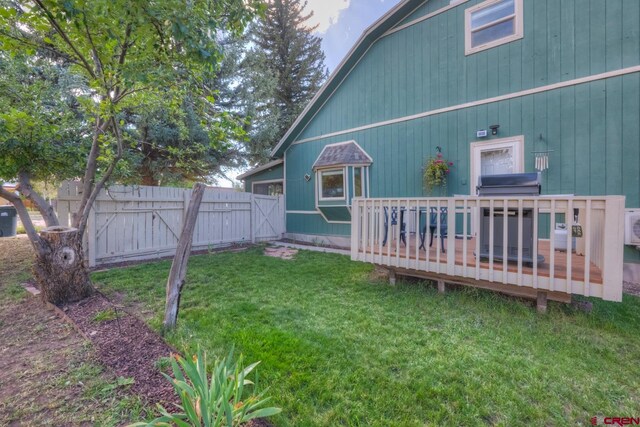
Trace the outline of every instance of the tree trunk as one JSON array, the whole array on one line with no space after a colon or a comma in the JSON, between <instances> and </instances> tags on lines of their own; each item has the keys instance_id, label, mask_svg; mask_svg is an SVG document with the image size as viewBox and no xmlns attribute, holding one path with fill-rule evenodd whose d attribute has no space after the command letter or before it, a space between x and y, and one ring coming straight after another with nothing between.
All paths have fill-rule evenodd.
<instances>
[{"instance_id":1,"label":"tree trunk","mask_svg":"<svg viewBox=\"0 0 640 427\"><path fill-rule=\"evenodd\" d=\"M175 327L177 320L181 290L184 284L187 270L187 266L191 250L193 235L198 214L205 188L203 184L197 183L194 184L191 198L184 221L175 256L173 260L166 288L166 301L164 322L163 323L165 331Z\"/></svg>"},{"instance_id":2,"label":"tree trunk","mask_svg":"<svg viewBox=\"0 0 640 427\"><path fill-rule=\"evenodd\" d=\"M89 278L89 273L84 261L84 255L82 247L82 237L76 228L58 227L50 227L41 231L40 235L43 245L47 246L46 250L37 253L34 268L34 275L40 287L41 293L44 300L57 305L81 300L93 294L94 290Z\"/></svg>"}]
</instances>

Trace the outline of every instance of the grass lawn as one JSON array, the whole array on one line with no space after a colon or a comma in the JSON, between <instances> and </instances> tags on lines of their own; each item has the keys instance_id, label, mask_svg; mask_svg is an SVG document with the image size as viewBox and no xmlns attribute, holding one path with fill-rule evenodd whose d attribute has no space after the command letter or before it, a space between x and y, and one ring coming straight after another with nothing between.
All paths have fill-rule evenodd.
<instances>
[{"instance_id":1,"label":"grass lawn","mask_svg":"<svg viewBox=\"0 0 640 427\"><path fill-rule=\"evenodd\" d=\"M244 252L198 256L191 259L179 317L179 329L167 338L179 350L190 353L200 344L210 355L224 355L233 344L250 361L263 361L259 369L261 380L283 412L272 420L278 426L391 425L589 425L591 416L640 416L640 299L626 295L622 304L594 300L594 312L587 314L551 302L548 315L540 316L530 304L489 292L461 288L440 296L432 286L414 282L391 287L373 277L371 265L352 262L345 256L301 251L293 262L267 257L257 248ZM93 274L93 278L106 292L122 292L146 314L153 328L160 327L164 300L164 289L170 262L160 262Z\"/></svg>"}]
</instances>

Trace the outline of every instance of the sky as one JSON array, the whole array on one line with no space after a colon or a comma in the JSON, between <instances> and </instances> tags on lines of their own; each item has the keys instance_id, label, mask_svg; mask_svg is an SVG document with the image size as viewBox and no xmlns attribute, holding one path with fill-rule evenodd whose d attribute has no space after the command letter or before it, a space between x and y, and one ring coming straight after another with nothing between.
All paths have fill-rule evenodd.
<instances>
[{"instance_id":1,"label":"sky","mask_svg":"<svg viewBox=\"0 0 640 427\"><path fill-rule=\"evenodd\" d=\"M308 0L307 8L315 13L309 24L318 25L317 33L322 39L322 46L326 56L326 64L330 72L334 71L336 67L359 38L363 31L401 0Z\"/></svg>"}]
</instances>

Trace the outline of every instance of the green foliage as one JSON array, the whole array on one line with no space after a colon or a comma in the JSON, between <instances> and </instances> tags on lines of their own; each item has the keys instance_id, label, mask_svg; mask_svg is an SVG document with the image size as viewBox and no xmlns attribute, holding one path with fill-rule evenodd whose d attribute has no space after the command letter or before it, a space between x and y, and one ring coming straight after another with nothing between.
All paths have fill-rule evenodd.
<instances>
[{"instance_id":1,"label":"green foliage","mask_svg":"<svg viewBox=\"0 0 640 427\"><path fill-rule=\"evenodd\" d=\"M227 135L239 132L237 124L226 115L211 109L210 91L204 82L218 70L222 55L217 35L223 32L239 35L248 23L265 8L262 0L216 0L141 2L122 0L50 0L20 1L0 0L0 62L22 64L4 79L5 87L0 93L0 112L0 178L11 181L19 171L28 171L32 178L67 178L83 176L91 143L95 143L99 153L97 175L105 174L109 165L115 165L123 158L131 160L131 164L119 165L116 174L124 179L136 175L134 151L125 150L137 144L119 129L127 124L126 117L131 112L157 111L159 106L173 116L179 116L188 96L199 121L208 123L209 143L222 141ZM14 76L39 75L37 67L54 69L59 76L33 86ZM180 163L196 156L188 149L186 155L180 150ZM176 154L167 148L167 156Z\"/></svg>"},{"instance_id":2,"label":"green foliage","mask_svg":"<svg viewBox=\"0 0 640 427\"><path fill-rule=\"evenodd\" d=\"M0 53L0 180L12 181L20 172L29 172L32 178L44 181L72 178L81 174L90 142L83 133L78 98L72 95L73 91L82 91L83 83L74 79L66 68L52 64L45 59L31 58L21 55L10 57L4 53Z\"/></svg>"},{"instance_id":3,"label":"green foliage","mask_svg":"<svg viewBox=\"0 0 640 427\"><path fill-rule=\"evenodd\" d=\"M94 317L93 320L95 322L102 322L114 320L122 317L115 309L111 308L108 309L99 311Z\"/></svg>"},{"instance_id":4,"label":"green foliage","mask_svg":"<svg viewBox=\"0 0 640 427\"><path fill-rule=\"evenodd\" d=\"M449 162L443 158L442 154L438 153L436 157L430 157L427 161L424 169L423 180L424 185L427 192L431 193L434 188L441 187L446 187L447 177L450 171L450 167L453 166L453 162Z\"/></svg>"},{"instance_id":5,"label":"green foliage","mask_svg":"<svg viewBox=\"0 0 640 427\"><path fill-rule=\"evenodd\" d=\"M248 379L249 374L255 369L259 362L252 364L245 368L242 367L242 356L234 362L233 349L225 359L215 361L210 381L207 372L207 362L205 353L199 349L191 360L177 355L171 361L173 377L162 373L172 384L181 401L180 412L170 414L163 406L158 406L162 415L148 423L136 423L131 426L167 426L174 425L182 426L231 427L238 426L255 418L262 418L281 413L280 409L273 407L264 407L271 399L264 396L265 391L258 393L247 393L247 387L257 389L257 385Z\"/></svg>"}]
</instances>

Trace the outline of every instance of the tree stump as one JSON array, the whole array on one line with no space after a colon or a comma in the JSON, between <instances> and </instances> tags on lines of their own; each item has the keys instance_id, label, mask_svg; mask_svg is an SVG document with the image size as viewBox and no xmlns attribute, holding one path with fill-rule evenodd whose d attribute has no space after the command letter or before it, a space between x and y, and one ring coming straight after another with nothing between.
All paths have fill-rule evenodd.
<instances>
[{"instance_id":1,"label":"tree stump","mask_svg":"<svg viewBox=\"0 0 640 427\"><path fill-rule=\"evenodd\" d=\"M36 262L34 266L34 274L40 288L44 300L57 305L81 300L93 294L94 289L90 282L88 270L84 261L84 253L82 247L82 238L76 228L55 226L47 228L41 231L40 235L46 248L36 255Z\"/></svg>"}]
</instances>

